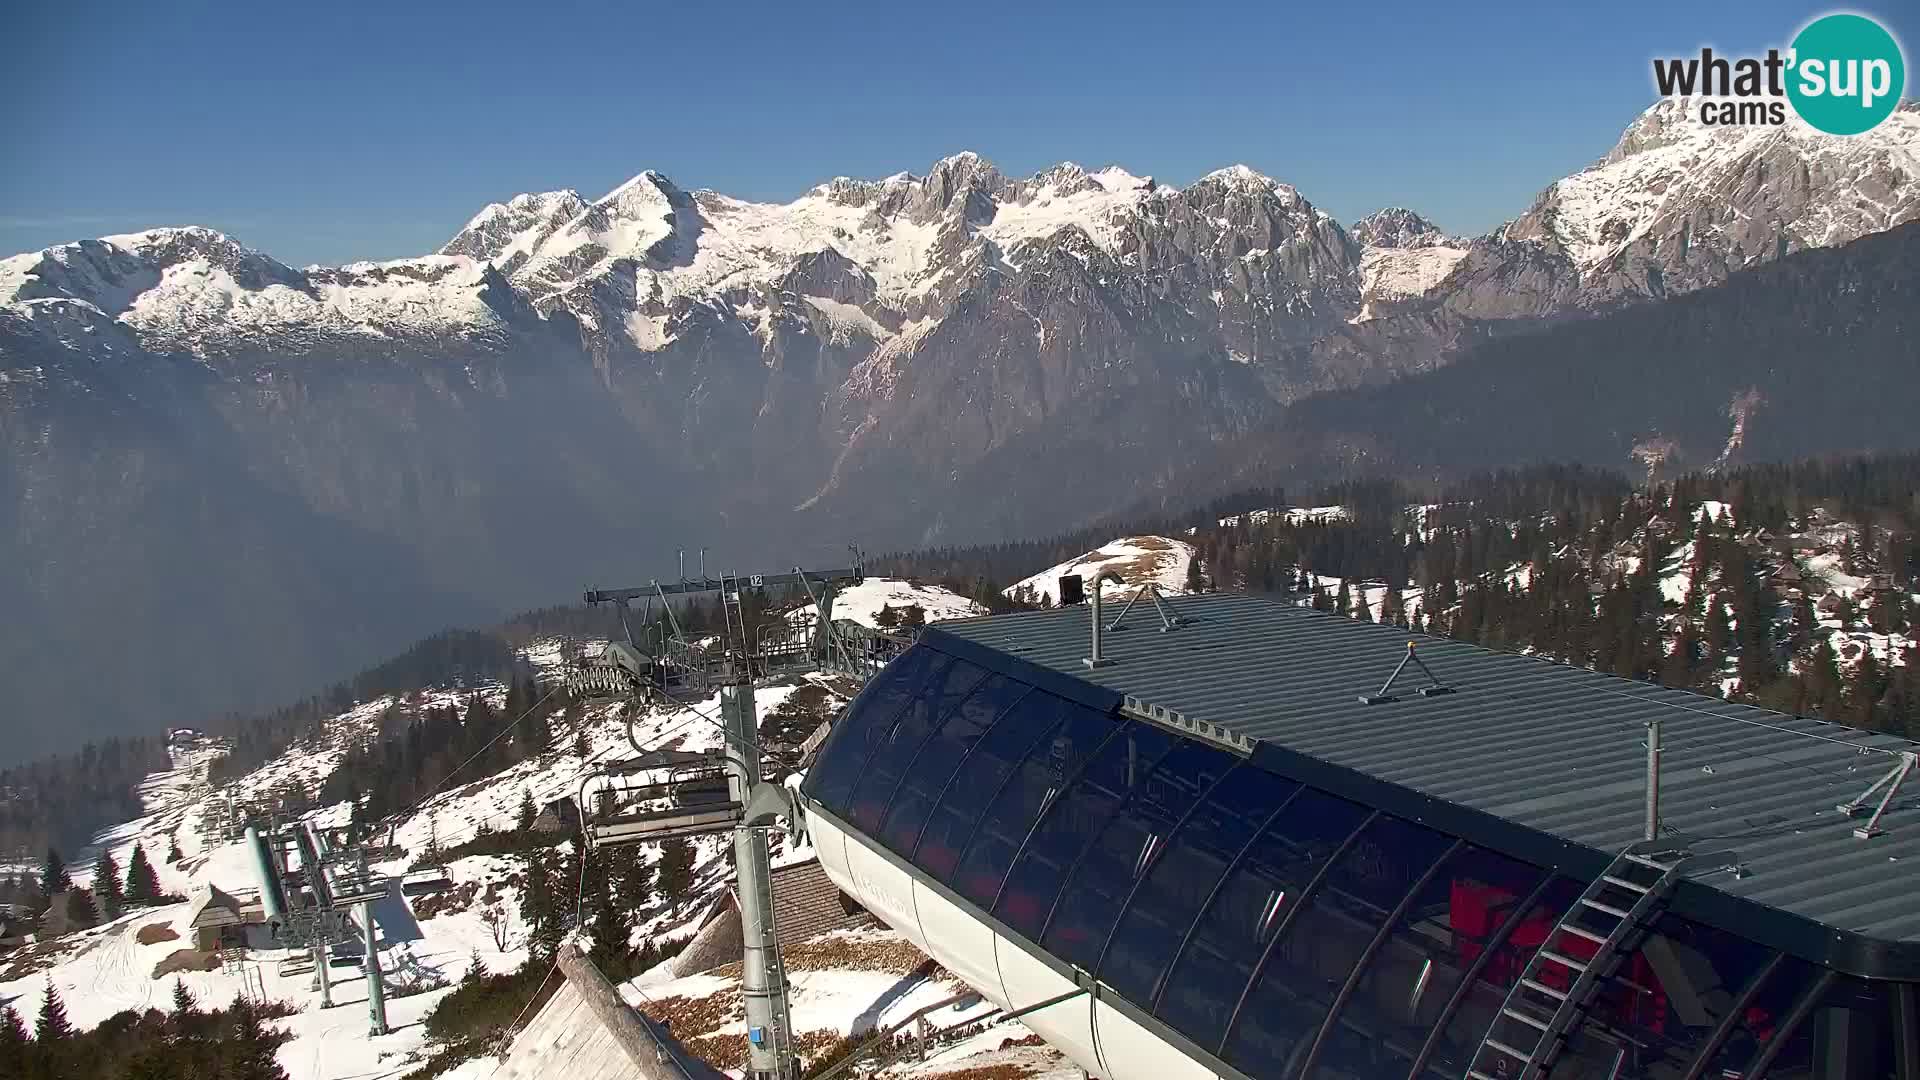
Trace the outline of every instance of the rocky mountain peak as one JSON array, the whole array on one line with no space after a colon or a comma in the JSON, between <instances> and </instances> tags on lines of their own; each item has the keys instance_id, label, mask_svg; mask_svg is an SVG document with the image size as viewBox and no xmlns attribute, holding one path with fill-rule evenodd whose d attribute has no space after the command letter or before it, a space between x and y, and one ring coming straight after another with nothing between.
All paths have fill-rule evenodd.
<instances>
[{"instance_id":1,"label":"rocky mountain peak","mask_svg":"<svg viewBox=\"0 0 1920 1080\"><path fill-rule=\"evenodd\" d=\"M1235 164L1230 166L1214 170L1200 177L1196 183L1218 183L1232 185L1247 185L1271 188L1280 185L1272 178L1244 164Z\"/></svg>"},{"instance_id":2,"label":"rocky mountain peak","mask_svg":"<svg viewBox=\"0 0 1920 1080\"><path fill-rule=\"evenodd\" d=\"M1702 127L1697 120L1698 98L1670 98L1657 101L1627 126L1614 146L1601 160L1601 165L1618 162L1639 153L1686 139L1698 133L1693 130Z\"/></svg>"},{"instance_id":3,"label":"rocky mountain peak","mask_svg":"<svg viewBox=\"0 0 1920 1080\"><path fill-rule=\"evenodd\" d=\"M991 220L993 206L1008 187L1008 181L992 163L973 151L966 151L936 161L921 183L919 193L909 210L912 220L922 223L936 220L957 206L965 219L979 224Z\"/></svg>"},{"instance_id":4,"label":"rocky mountain peak","mask_svg":"<svg viewBox=\"0 0 1920 1080\"><path fill-rule=\"evenodd\" d=\"M1367 247L1380 248L1419 248L1456 245L1463 242L1446 234L1435 224L1412 210L1401 207L1386 207L1356 221L1347 228L1355 242Z\"/></svg>"},{"instance_id":5,"label":"rocky mountain peak","mask_svg":"<svg viewBox=\"0 0 1920 1080\"><path fill-rule=\"evenodd\" d=\"M516 239L548 236L587 210L589 203L576 192L569 189L542 193L525 193L515 196L506 203L493 203L484 208L438 252L444 255L457 255L504 264L510 270L527 252L514 250Z\"/></svg>"}]
</instances>

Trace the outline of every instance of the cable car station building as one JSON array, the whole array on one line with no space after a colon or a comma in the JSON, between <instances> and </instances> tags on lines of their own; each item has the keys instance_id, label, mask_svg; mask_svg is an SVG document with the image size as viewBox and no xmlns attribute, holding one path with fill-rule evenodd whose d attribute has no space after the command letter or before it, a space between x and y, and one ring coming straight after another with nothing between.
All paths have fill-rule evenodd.
<instances>
[{"instance_id":1,"label":"cable car station building","mask_svg":"<svg viewBox=\"0 0 1920 1080\"><path fill-rule=\"evenodd\" d=\"M1481 1078L1920 1080L1920 777L1911 778L1916 744L1445 640L1406 632L1241 595L1199 595L1140 605L1105 627L1092 606L939 623L873 678L831 731L802 787L811 836L833 882L994 1002L1105 1080Z\"/></svg>"}]
</instances>

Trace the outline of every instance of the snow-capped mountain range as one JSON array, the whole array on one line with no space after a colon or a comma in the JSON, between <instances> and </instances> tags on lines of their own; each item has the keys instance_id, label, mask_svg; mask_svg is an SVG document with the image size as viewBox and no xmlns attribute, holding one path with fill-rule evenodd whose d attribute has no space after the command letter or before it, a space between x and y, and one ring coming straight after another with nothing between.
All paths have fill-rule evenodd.
<instances>
[{"instance_id":1,"label":"snow-capped mountain range","mask_svg":"<svg viewBox=\"0 0 1920 1080\"><path fill-rule=\"evenodd\" d=\"M1652 107L1595 166L1552 185L1522 215L1484 237L1452 237L1403 208L1343 226L1290 185L1237 165L1177 187L1119 169L1062 164L1020 180L969 152L881 180L832 179L788 203L752 203L645 172L596 200L571 191L524 194L484 208L437 253L391 262L294 269L207 228L171 228L78 242L0 261L0 493L20 527L0 533L0 559L33 572L0 585L25 626L69 626L68 636L0 632L0 663L39 670L106 612L151 611L153 651L131 660L145 685L234 642L279 644L179 700L264 705L435 626L571 593L582 574L658 568L678 543L737 536L744 560L799 541L907 544L1037 533L1125 505L1197 448L1225 446L1311 394L1431 371L1473 342L1528 325L1690 291L1796 249L1840 244L1920 217L1920 106L1910 102L1870 134L1843 140L1799 126L1747 130L1700 126L1683 100ZM170 584L179 565L209 566L188 635L161 614L189 601ZM565 566L552 561L551 528L578 539Z\"/></svg>"},{"instance_id":2,"label":"snow-capped mountain range","mask_svg":"<svg viewBox=\"0 0 1920 1080\"><path fill-rule=\"evenodd\" d=\"M839 177L786 204L752 203L707 190L688 190L649 170L593 201L571 190L522 195L485 207L436 254L393 262L293 269L210 229L179 227L85 241L0 260L0 299L12 317L43 318L70 300L126 326L145 347L219 354L245 338L282 333L407 337L438 333L485 334L513 314L507 291L545 317L566 312L600 345L657 353L716 313L765 339L783 319L813 322L902 360L901 334L923 333L995 278L1017 278L1055 252L1163 293L1205 291L1221 343L1253 362L1278 360L1262 339L1312 342L1381 291L1400 300L1443 298L1466 287L1463 261L1555 265L1554 304L1585 303L1698 287L1742 266L1803 247L1836 245L1920 215L1920 104L1910 102L1872 133L1851 139L1823 135L1795 121L1777 128L1709 127L1696 122L1693 99L1672 99L1648 109L1596 165L1549 187L1525 213L1479 241L1449 236L1411 210L1389 207L1343 229L1292 187L1243 166L1225 167L1179 189L1113 166L1094 173L1068 162L1016 181L970 151L937 161L924 177L903 173L872 182ZM1381 252L1448 251L1414 287Z\"/></svg>"}]
</instances>

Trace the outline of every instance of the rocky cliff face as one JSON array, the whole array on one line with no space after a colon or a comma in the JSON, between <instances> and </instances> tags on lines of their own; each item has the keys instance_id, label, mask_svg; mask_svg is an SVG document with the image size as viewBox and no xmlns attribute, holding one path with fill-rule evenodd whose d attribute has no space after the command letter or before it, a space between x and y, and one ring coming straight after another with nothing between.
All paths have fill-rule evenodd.
<instances>
[{"instance_id":1,"label":"rocky cliff face","mask_svg":"<svg viewBox=\"0 0 1920 1080\"><path fill-rule=\"evenodd\" d=\"M646 172L597 200L569 191L522 195L484 209L436 254L395 262L295 269L207 229L171 229L93 240L0 260L0 558L0 597L31 613L0 662L31 671L89 636L96 618L134 625L150 649L139 676L154 686L230 647L243 658L221 675L174 682L180 702L249 703L277 696L444 623L461 604L486 608L551 600L590 576L625 576L659 567L676 543L728 545L743 563L855 538L876 546L1042 531L1124 503L1170 474L1170 462L1227 444L1306 397L1439 368L1463 346L1511 329L1688 291L1790 250L1831 245L1920 216L1920 108L1910 105L1869 136L1839 140L1800 129L1749 131L1700 127L1680 102L1651 109L1596 166L1550 187L1527 212L1487 237L1453 238L1410 211L1390 208L1344 228L1291 186L1237 165L1178 188L1120 170L1061 165L1015 180L973 153L879 180L834 179L785 204L749 203ZM177 567L206 568L190 588Z\"/></svg>"},{"instance_id":2,"label":"rocky cliff face","mask_svg":"<svg viewBox=\"0 0 1920 1080\"><path fill-rule=\"evenodd\" d=\"M1581 273L1575 303L1590 308L1687 292L1792 251L1839 245L1920 217L1920 102L1908 102L1871 133L1851 139L1824 135L1803 124L1789 111L1789 123L1778 127L1702 127L1696 114L1697 98L1663 101L1635 120L1611 152L1593 167L1550 186L1528 211L1500 230L1500 236L1564 253Z\"/></svg>"}]
</instances>

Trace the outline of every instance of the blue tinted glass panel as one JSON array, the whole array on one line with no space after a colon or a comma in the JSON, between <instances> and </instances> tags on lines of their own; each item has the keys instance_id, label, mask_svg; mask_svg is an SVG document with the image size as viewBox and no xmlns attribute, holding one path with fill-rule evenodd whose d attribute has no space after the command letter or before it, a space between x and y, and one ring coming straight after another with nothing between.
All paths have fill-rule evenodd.
<instances>
[{"instance_id":1,"label":"blue tinted glass panel","mask_svg":"<svg viewBox=\"0 0 1920 1080\"><path fill-rule=\"evenodd\" d=\"M935 667L917 694L899 711L890 727L883 733L854 787L849 810L850 821L870 835L879 832L879 825L908 765L936 727L985 677L985 671L963 660L954 660L943 668Z\"/></svg>"},{"instance_id":2,"label":"blue tinted glass panel","mask_svg":"<svg viewBox=\"0 0 1920 1080\"><path fill-rule=\"evenodd\" d=\"M959 892L983 908L991 909L1010 865L1041 813L1120 726L1114 718L1076 704L1067 703L1062 721L1046 736L1036 742L1026 759L1020 762L983 816L981 825L960 863L953 884Z\"/></svg>"},{"instance_id":3,"label":"blue tinted glass panel","mask_svg":"<svg viewBox=\"0 0 1920 1080\"><path fill-rule=\"evenodd\" d=\"M1117 926L1100 967L1100 977L1143 1008L1149 1007L1177 948L1229 866L1261 826L1298 786L1242 761L1205 797L1151 868Z\"/></svg>"},{"instance_id":4,"label":"blue tinted glass panel","mask_svg":"<svg viewBox=\"0 0 1920 1080\"><path fill-rule=\"evenodd\" d=\"M1122 801L1144 784L1161 755L1171 748L1175 737L1162 729L1139 723L1129 723L1088 762L1082 774L1049 798L1044 813L1009 874L993 913L1008 925L1031 940L1039 940L1044 922L1053 908L1066 875L1083 850L1103 830Z\"/></svg>"},{"instance_id":5,"label":"blue tinted glass panel","mask_svg":"<svg viewBox=\"0 0 1920 1080\"><path fill-rule=\"evenodd\" d=\"M1332 853L1360 824L1367 813L1357 805L1315 790L1306 790L1287 804L1230 873L1199 922L1167 981L1157 1011L1162 1018L1203 1047L1216 1047L1225 1035L1228 1021L1259 959L1289 911L1298 893Z\"/></svg>"},{"instance_id":6,"label":"blue tinted glass panel","mask_svg":"<svg viewBox=\"0 0 1920 1080\"><path fill-rule=\"evenodd\" d=\"M1729 1005L1773 955L1771 951L1741 937L1669 914L1661 918L1639 948L1625 958L1617 974L1597 993L1583 1026L1568 1047L1566 1059L1574 1069L1611 1062L1622 1047L1620 1077L1683 1075L1727 1013ZM1603 901L1625 902L1627 897L1603 897Z\"/></svg>"},{"instance_id":7,"label":"blue tinted glass panel","mask_svg":"<svg viewBox=\"0 0 1920 1080\"><path fill-rule=\"evenodd\" d=\"M991 726L996 717L1030 689L1025 685L996 674L989 677L941 722L910 765L881 826L879 839L900 854L911 854L931 808L966 757Z\"/></svg>"},{"instance_id":8,"label":"blue tinted glass panel","mask_svg":"<svg viewBox=\"0 0 1920 1080\"><path fill-rule=\"evenodd\" d=\"M1042 944L1058 958L1090 970L1095 967L1124 902L1167 846L1175 826L1237 760L1222 750L1189 740L1181 740L1136 788L1112 820L1083 852L1043 933Z\"/></svg>"},{"instance_id":9,"label":"blue tinted glass panel","mask_svg":"<svg viewBox=\"0 0 1920 1080\"><path fill-rule=\"evenodd\" d=\"M1513 881L1485 881L1457 878L1450 899L1450 923L1454 932L1453 956L1463 973L1492 947L1492 956L1467 989L1459 1007L1448 1022L1427 1065L1428 1075L1458 1078L1463 1076L1519 973L1555 927L1561 915L1581 893L1585 883L1556 877L1538 902L1526 912L1505 941L1490 944L1495 933L1530 892Z\"/></svg>"},{"instance_id":10,"label":"blue tinted glass panel","mask_svg":"<svg viewBox=\"0 0 1920 1080\"><path fill-rule=\"evenodd\" d=\"M1772 1040L1780 1040L1780 1052L1765 1075L1772 1080L1826 1080L1843 1076L1852 1080L1892 1080L1897 1074L1897 990L1891 986L1842 977L1795 1029L1785 1033L1781 1026L1821 973L1806 962L1788 956L1764 981L1752 1004L1741 1012L1740 1027L1721 1045L1703 1076L1745 1076Z\"/></svg>"},{"instance_id":11,"label":"blue tinted glass panel","mask_svg":"<svg viewBox=\"0 0 1920 1080\"><path fill-rule=\"evenodd\" d=\"M1465 847L1456 851L1413 899L1370 960L1322 1050L1316 1077L1404 1075L1464 974L1456 943L1472 930L1485 939L1484 920L1476 906L1466 918L1456 917L1455 894L1496 882L1504 895L1526 896L1545 875L1542 870L1478 848Z\"/></svg>"},{"instance_id":12,"label":"blue tinted glass panel","mask_svg":"<svg viewBox=\"0 0 1920 1080\"><path fill-rule=\"evenodd\" d=\"M1230 1063L1254 1076L1291 1074L1300 1066L1336 997L1390 913L1451 841L1413 823L1384 816L1374 818L1329 868L1314 895L1307 899L1266 961L1222 1053Z\"/></svg>"},{"instance_id":13,"label":"blue tinted glass panel","mask_svg":"<svg viewBox=\"0 0 1920 1080\"><path fill-rule=\"evenodd\" d=\"M1026 758L1038 742L1049 737L1075 706L1053 695L1032 691L1021 698L994 722L958 768L930 816L911 857L913 861L941 881L953 881L962 856L1017 764Z\"/></svg>"},{"instance_id":14,"label":"blue tinted glass panel","mask_svg":"<svg viewBox=\"0 0 1920 1080\"><path fill-rule=\"evenodd\" d=\"M1792 1032L1781 1034L1782 1047L1765 1076L1774 1080L1896 1080L1899 1039L1895 1032L1895 987L1889 983L1842 977L1835 981L1816 1006Z\"/></svg>"},{"instance_id":15,"label":"blue tinted glass panel","mask_svg":"<svg viewBox=\"0 0 1920 1080\"><path fill-rule=\"evenodd\" d=\"M845 815L849 795L879 737L883 735L900 709L914 696L935 661L945 663L946 657L924 646L914 646L893 661L868 683L837 722L803 784L803 790L834 812Z\"/></svg>"}]
</instances>

